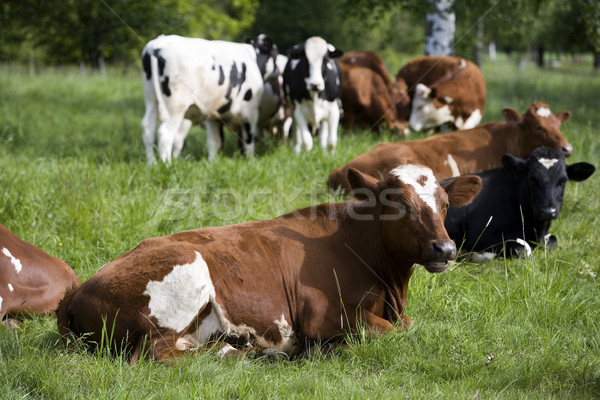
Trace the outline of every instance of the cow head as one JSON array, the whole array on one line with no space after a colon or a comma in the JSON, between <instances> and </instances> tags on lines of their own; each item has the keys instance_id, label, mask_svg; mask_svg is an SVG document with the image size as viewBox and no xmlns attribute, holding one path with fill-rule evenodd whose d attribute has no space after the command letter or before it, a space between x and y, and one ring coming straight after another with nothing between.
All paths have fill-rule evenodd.
<instances>
[{"instance_id":1,"label":"cow head","mask_svg":"<svg viewBox=\"0 0 600 400\"><path fill-rule=\"evenodd\" d=\"M502 114L506 122L519 124L521 129L521 143L519 147L523 150L523 154L528 154L537 147L546 146L561 150L566 157L572 154L572 147L561 134L560 129L560 125L569 120L571 114L567 111L563 111L553 114L548 105L538 102L534 102L529 107L526 113L521 115L515 110L511 108L503 108Z\"/></svg>"},{"instance_id":2,"label":"cow head","mask_svg":"<svg viewBox=\"0 0 600 400\"><path fill-rule=\"evenodd\" d=\"M280 72L278 70L276 66L276 60L278 53L278 49L270 37L264 34L260 34L256 40L247 39L245 42L250 44L254 47L257 57L257 64L265 82L277 78Z\"/></svg>"},{"instance_id":3,"label":"cow head","mask_svg":"<svg viewBox=\"0 0 600 400\"><path fill-rule=\"evenodd\" d=\"M452 99L446 96L438 97L436 88L430 88L423 84L417 84L412 102L412 109L409 120L410 128L416 131L433 128L441 125L447 122L453 122L454 118L451 112L449 104L452 103Z\"/></svg>"},{"instance_id":4,"label":"cow head","mask_svg":"<svg viewBox=\"0 0 600 400\"><path fill-rule=\"evenodd\" d=\"M385 249L398 258L423 265L430 272L441 272L447 268L449 260L453 260L456 255L456 245L448 236L444 226L444 221L448 205L459 206L469 204L480 191L482 185L480 177L468 175L462 176L442 188L435 178L430 168L411 162L402 164L390 172L387 179L381 182L352 168L348 169L348 180L356 197L372 203L377 210L375 214L381 225L380 229Z\"/></svg>"},{"instance_id":5,"label":"cow head","mask_svg":"<svg viewBox=\"0 0 600 400\"><path fill-rule=\"evenodd\" d=\"M306 62L308 66L307 71L307 76L305 77L306 87L309 92L322 92L325 88L325 81L329 73L335 68L330 59L341 56L343 52L337 49L320 37L311 37L304 43L293 47L289 55L291 60L300 60L300 62Z\"/></svg>"},{"instance_id":6,"label":"cow head","mask_svg":"<svg viewBox=\"0 0 600 400\"><path fill-rule=\"evenodd\" d=\"M583 162L567 165L564 156L561 151L547 147L540 147L532 152L526 161L512 155L507 154L502 157L502 165L510 171L526 177L528 201L536 221L548 221L556 218L561 208L565 184L567 180L584 181L595 172L595 167L587 162Z\"/></svg>"}]
</instances>

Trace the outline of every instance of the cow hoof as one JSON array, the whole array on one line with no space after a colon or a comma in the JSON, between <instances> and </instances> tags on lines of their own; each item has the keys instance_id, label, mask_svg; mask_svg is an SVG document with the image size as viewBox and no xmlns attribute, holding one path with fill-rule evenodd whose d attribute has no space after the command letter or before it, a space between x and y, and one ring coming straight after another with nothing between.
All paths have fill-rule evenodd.
<instances>
[{"instance_id":1,"label":"cow hoof","mask_svg":"<svg viewBox=\"0 0 600 400\"><path fill-rule=\"evenodd\" d=\"M282 351L277 350L273 349L267 349L263 350L259 357L261 359L265 361L271 362L288 361L290 358L288 354Z\"/></svg>"},{"instance_id":2,"label":"cow hoof","mask_svg":"<svg viewBox=\"0 0 600 400\"><path fill-rule=\"evenodd\" d=\"M557 237L551 234L547 234L544 238L544 244L547 249L550 249L556 246L557 244Z\"/></svg>"},{"instance_id":3,"label":"cow hoof","mask_svg":"<svg viewBox=\"0 0 600 400\"><path fill-rule=\"evenodd\" d=\"M13 329L12 330L19 328L19 324L17 320L13 318L8 317L2 320L2 325L9 329Z\"/></svg>"},{"instance_id":4,"label":"cow hoof","mask_svg":"<svg viewBox=\"0 0 600 400\"><path fill-rule=\"evenodd\" d=\"M471 261L475 263L479 263L488 262L492 260L496 257L496 253L490 252L480 252L476 253L473 253L470 258L470 262Z\"/></svg>"}]
</instances>

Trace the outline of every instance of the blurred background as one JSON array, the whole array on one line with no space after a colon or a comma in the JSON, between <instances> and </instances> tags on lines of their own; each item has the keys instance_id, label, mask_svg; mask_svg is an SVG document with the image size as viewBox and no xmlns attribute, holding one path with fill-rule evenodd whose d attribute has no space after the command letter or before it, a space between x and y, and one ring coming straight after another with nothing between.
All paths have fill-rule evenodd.
<instances>
[{"instance_id":1,"label":"blurred background","mask_svg":"<svg viewBox=\"0 0 600 400\"><path fill-rule=\"evenodd\" d=\"M108 65L126 69L139 66L139 55L145 43L160 34L170 34L237 41L263 33L269 34L278 45L281 52L313 35L320 35L342 50L373 50L381 54L392 72L402 65L397 54L416 55L435 52L425 50L425 37L446 30L450 52L472 60L480 65L483 55L493 58L497 52L506 53L516 63L536 63L542 67L559 67L565 58L589 64L591 68L600 69L600 0L429 0L168 0L145 1L141 0L3 0L0 6L0 62L28 65L32 74L38 68L49 65L79 65L83 72L96 69L101 71ZM450 28L440 28L430 16L437 12Z\"/></svg>"}]
</instances>

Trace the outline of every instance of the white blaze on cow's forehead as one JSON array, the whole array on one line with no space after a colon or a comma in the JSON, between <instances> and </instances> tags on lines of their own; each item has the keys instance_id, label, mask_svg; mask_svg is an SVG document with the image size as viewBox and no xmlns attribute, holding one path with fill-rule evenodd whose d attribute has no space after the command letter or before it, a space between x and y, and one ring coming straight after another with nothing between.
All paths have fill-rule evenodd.
<instances>
[{"instance_id":1,"label":"white blaze on cow's forehead","mask_svg":"<svg viewBox=\"0 0 600 400\"><path fill-rule=\"evenodd\" d=\"M412 186L417 194L425 204L431 208L435 214L437 210L435 195L436 190L438 186L437 182L432 172L429 168L413 164L406 164L398 167L391 171L390 174L398 178L403 183Z\"/></svg>"},{"instance_id":2,"label":"white blaze on cow's forehead","mask_svg":"<svg viewBox=\"0 0 600 400\"><path fill-rule=\"evenodd\" d=\"M195 319L202 308L215 297L215 291L210 276L207 264L199 253L195 251L196 255L195 260L189 264L177 265L160 281L149 281L143 294L150 297L149 303L150 315L156 318L159 326L181 332Z\"/></svg>"},{"instance_id":3,"label":"white blaze on cow's forehead","mask_svg":"<svg viewBox=\"0 0 600 400\"><path fill-rule=\"evenodd\" d=\"M3 300L1 296L0 299L0 311L1 309Z\"/></svg>"},{"instance_id":4,"label":"white blaze on cow's forehead","mask_svg":"<svg viewBox=\"0 0 600 400\"><path fill-rule=\"evenodd\" d=\"M538 161L541 164L547 169L550 169L553 165L559 161L558 159L553 159L539 158Z\"/></svg>"},{"instance_id":5,"label":"white blaze on cow's forehead","mask_svg":"<svg viewBox=\"0 0 600 400\"><path fill-rule=\"evenodd\" d=\"M306 40L305 47L305 53L308 60L310 64L316 64L321 65L322 61L326 54L328 50L328 46L327 42L323 39L319 37L312 37Z\"/></svg>"},{"instance_id":6,"label":"white blaze on cow's forehead","mask_svg":"<svg viewBox=\"0 0 600 400\"><path fill-rule=\"evenodd\" d=\"M3 254L10 259L15 269L17 274L22 270L22 265L20 260L14 257L11 253L7 248L3 248L2 251Z\"/></svg>"},{"instance_id":7,"label":"white blaze on cow's forehead","mask_svg":"<svg viewBox=\"0 0 600 400\"><path fill-rule=\"evenodd\" d=\"M536 114L541 117L546 118L550 116L552 114L549 108L543 107L540 108L536 110Z\"/></svg>"},{"instance_id":8,"label":"white blaze on cow's forehead","mask_svg":"<svg viewBox=\"0 0 600 400\"><path fill-rule=\"evenodd\" d=\"M13 284L8 283L8 288L10 292L13 292L14 290L13 286L11 285Z\"/></svg>"}]
</instances>

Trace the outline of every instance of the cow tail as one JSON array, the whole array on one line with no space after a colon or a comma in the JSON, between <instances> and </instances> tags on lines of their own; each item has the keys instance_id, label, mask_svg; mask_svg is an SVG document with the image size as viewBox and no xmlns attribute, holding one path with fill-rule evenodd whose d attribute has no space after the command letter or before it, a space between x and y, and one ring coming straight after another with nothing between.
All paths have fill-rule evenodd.
<instances>
[{"instance_id":1,"label":"cow tail","mask_svg":"<svg viewBox=\"0 0 600 400\"><path fill-rule=\"evenodd\" d=\"M71 336L80 337L82 333L79 328L79 325L75 319L75 316L73 315L71 306L73 297L78 291L79 287L75 287L68 291L60 302L56 312L58 329L62 339L68 345Z\"/></svg>"},{"instance_id":2,"label":"cow tail","mask_svg":"<svg viewBox=\"0 0 600 400\"><path fill-rule=\"evenodd\" d=\"M158 58L154 49L148 48L150 55L151 77L154 90L158 105L159 119L162 121L168 120L170 115L165 103L159 80L160 78L158 68Z\"/></svg>"}]
</instances>

